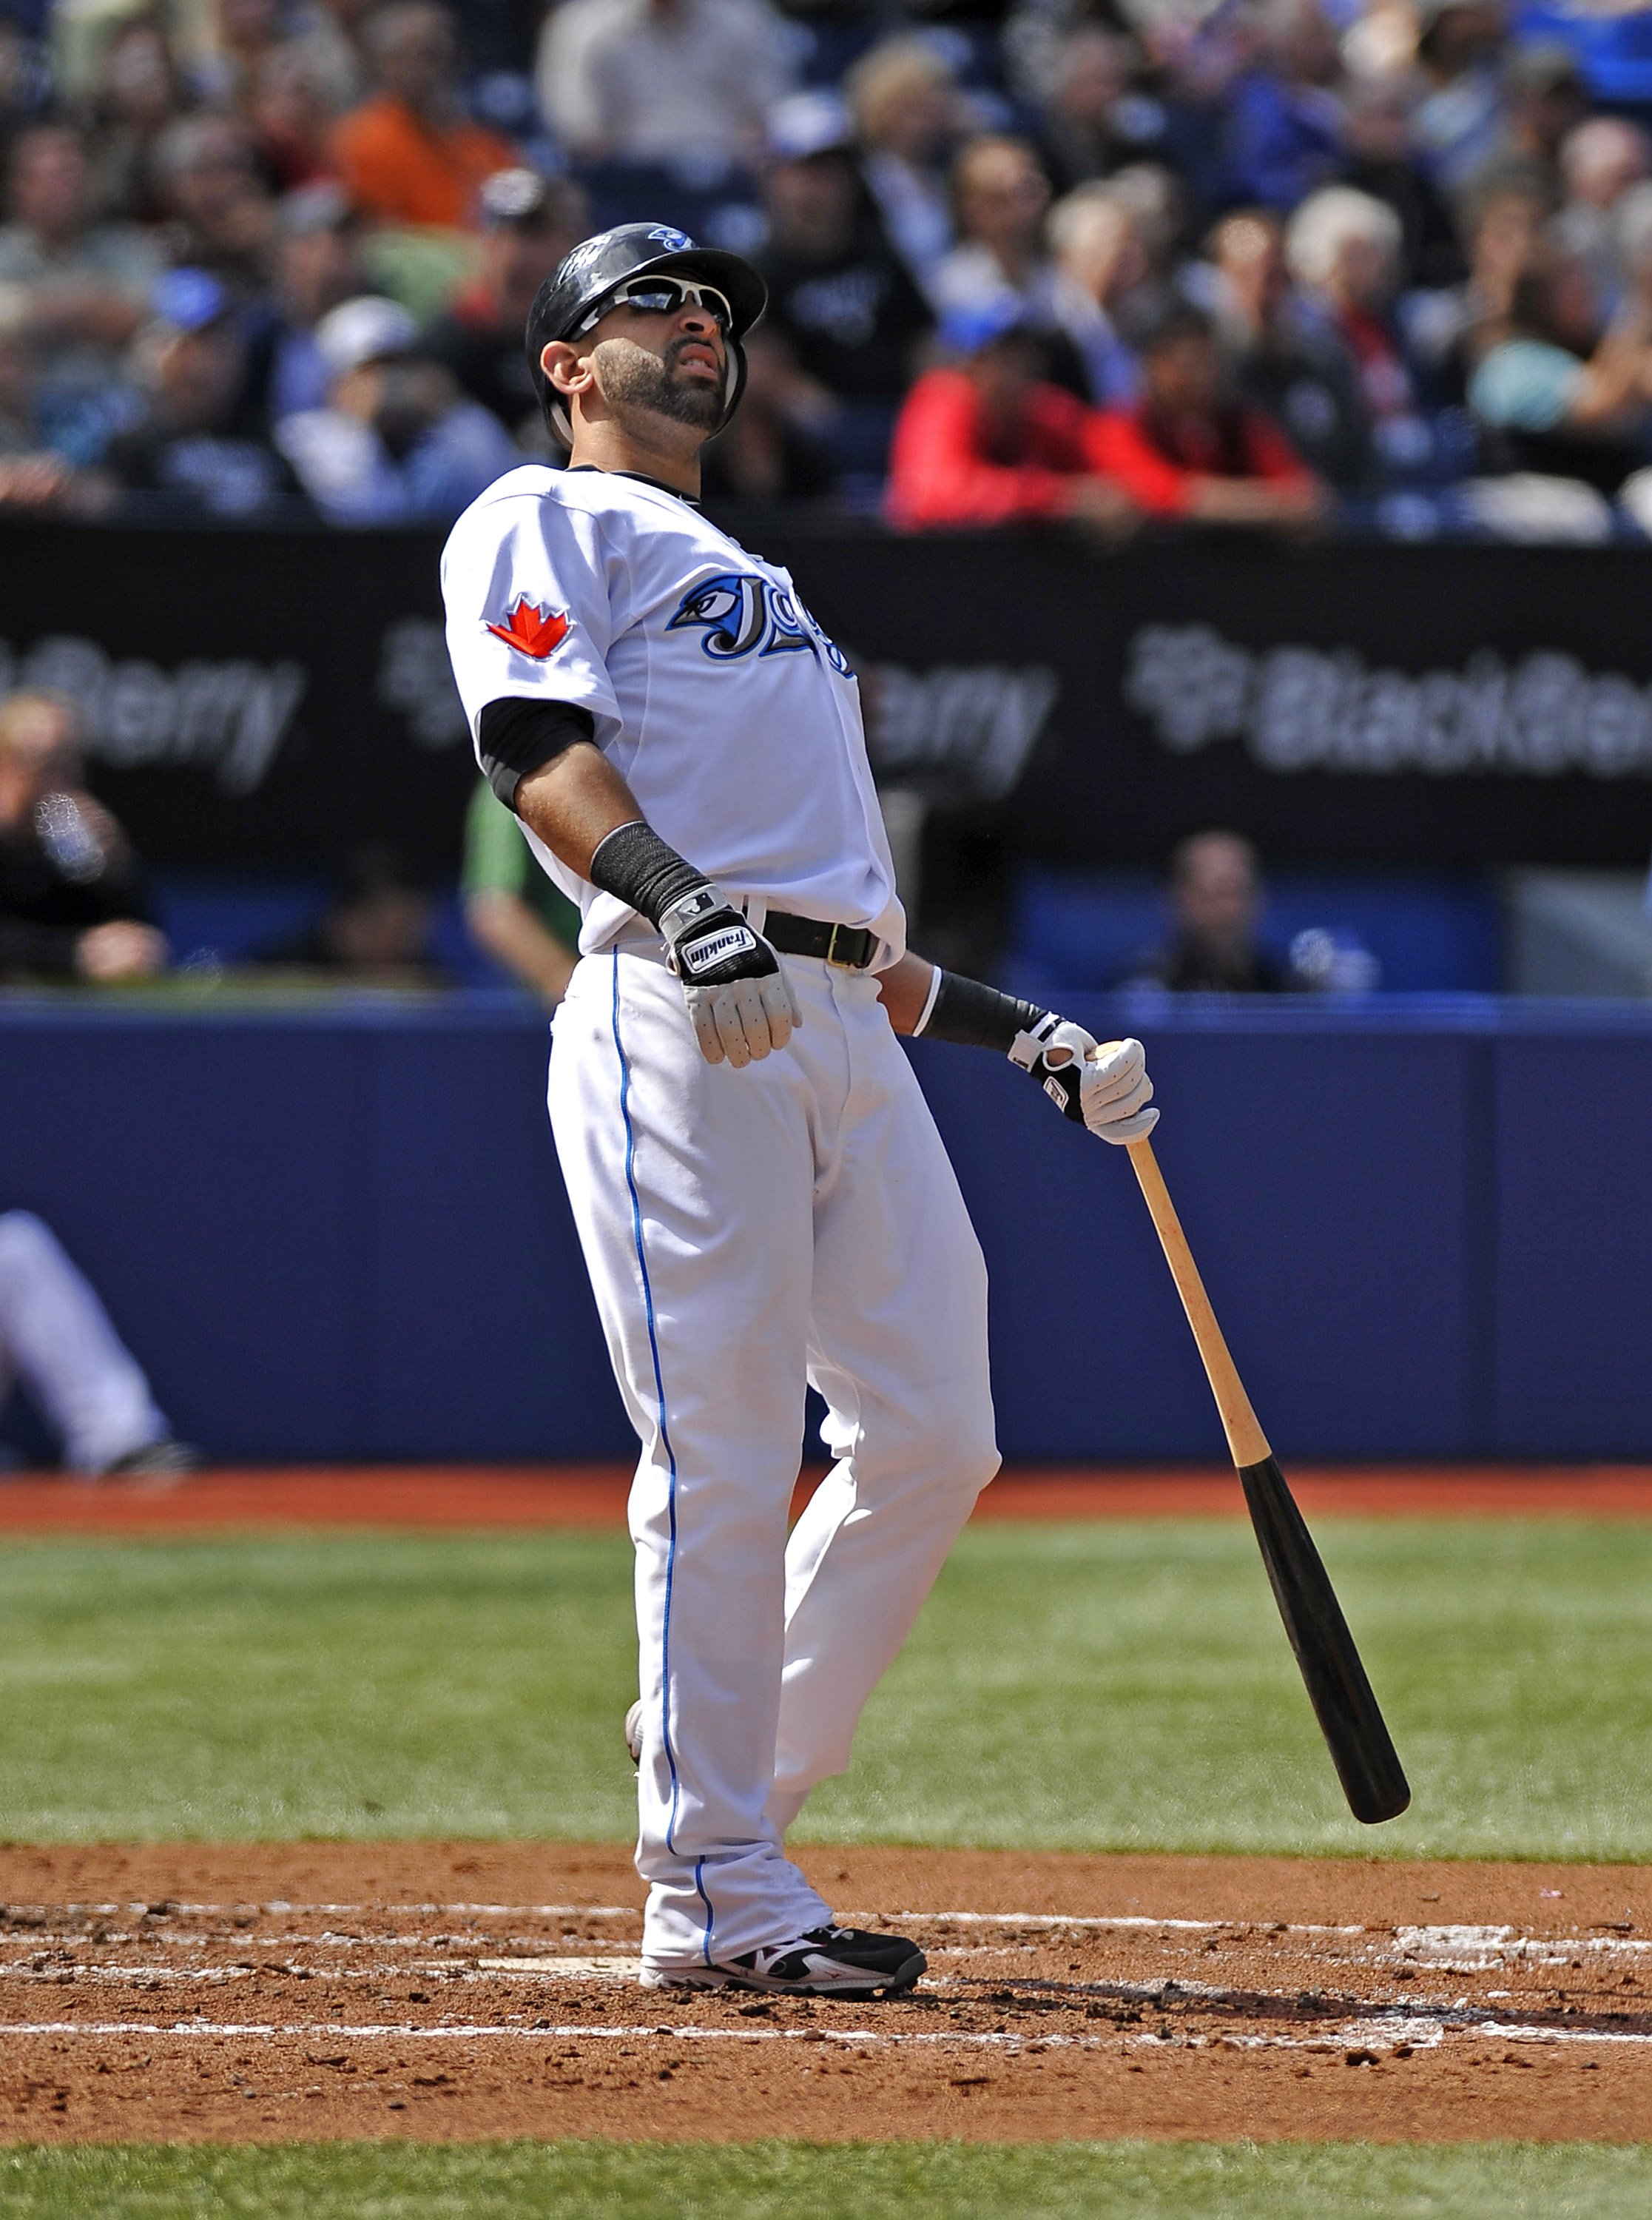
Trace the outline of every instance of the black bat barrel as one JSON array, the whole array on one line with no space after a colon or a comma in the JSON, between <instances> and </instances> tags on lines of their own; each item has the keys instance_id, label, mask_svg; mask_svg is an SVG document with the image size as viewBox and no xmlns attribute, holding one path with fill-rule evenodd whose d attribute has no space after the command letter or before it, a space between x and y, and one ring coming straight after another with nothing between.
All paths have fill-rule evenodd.
<instances>
[{"instance_id":1,"label":"black bat barrel","mask_svg":"<svg viewBox=\"0 0 1652 2220\"><path fill-rule=\"evenodd\" d=\"M1409 1785L1322 1561L1275 1459L1271 1455L1261 1462L1239 1469L1245 1497L1275 1598L1349 1805L1356 1818L1369 1825L1399 1817L1412 1801Z\"/></svg>"}]
</instances>

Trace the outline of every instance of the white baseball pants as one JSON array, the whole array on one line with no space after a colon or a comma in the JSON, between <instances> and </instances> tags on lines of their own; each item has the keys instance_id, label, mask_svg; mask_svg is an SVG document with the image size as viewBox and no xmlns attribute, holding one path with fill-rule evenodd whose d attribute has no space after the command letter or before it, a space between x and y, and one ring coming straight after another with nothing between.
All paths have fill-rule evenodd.
<instances>
[{"instance_id":1,"label":"white baseball pants","mask_svg":"<svg viewBox=\"0 0 1652 2220\"><path fill-rule=\"evenodd\" d=\"M985 1267L942 1142L870 978L811 959L786 959L805 1017L789 1049L741 1070L703 1062L676 980L656 954L622 950L583 959L555 1020L549 1107L563 1169L619 1384L643 1447L630 1500L644 1716L637 1867L650 1885L643 1956L658 1971L719 1962L827 1923L830 1910L783 1854L782 1838L814 1783L845 1768L863 1705L901 1644L956 1535L998 1464L988 1384ZM787 1542L789 1508L800 1461L806 1377L826 1399L833 1469Z\"/></svg>"},{"instance_id":2,"label":"white baseball pants","mask_svg":"<svg viewBox=\"0 0 1652 2220\"><path fill-rule=\"evenodd\" d=\"M13 1377L20 1375L43 1414L61 1436L65 1465L92 1475L166 1437L168 1423L153 1404L144 1373L120 1341L97 1294L41 1219L21 1209L0 1214L0 1403L9 1391Z\"/></svg>"}]
</instances>

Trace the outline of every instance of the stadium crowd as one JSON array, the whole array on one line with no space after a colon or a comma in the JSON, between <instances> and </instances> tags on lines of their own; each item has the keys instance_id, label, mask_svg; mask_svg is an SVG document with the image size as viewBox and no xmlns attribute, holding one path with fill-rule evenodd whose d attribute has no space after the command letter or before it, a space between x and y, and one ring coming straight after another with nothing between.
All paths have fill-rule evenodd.
<instances>
[{"instance_id":1,"label":"stadium crowd","mask_svg":"<svg viewBox=\"0 0 1652 2220\"><path fill-rule=\"evenodd\" d=\"M441 521L524 457L551 458L519 341L535 288L570 245L614 221L655 218L757 259L772 291L741 414L708 458L709 497L830 499L913 529L1061 517L1107 537L1160 516L1305 531L1332 514L1403 536L1460 527L1524 537L1632 535L1652 514L1652 65L1635 61L1637 16L1477 0L1020 0L876 5L836 0L564 0L542 17L523 0L0 0L0 510L65 515Z\"/></svg>"}]
</instances>

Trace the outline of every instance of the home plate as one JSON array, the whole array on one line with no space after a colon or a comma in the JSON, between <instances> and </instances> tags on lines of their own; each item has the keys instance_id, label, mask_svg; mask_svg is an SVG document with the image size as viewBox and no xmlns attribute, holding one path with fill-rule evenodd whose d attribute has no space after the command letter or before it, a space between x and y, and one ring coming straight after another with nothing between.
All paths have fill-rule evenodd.
<instances>
[{"instance_id":1,"label":"home plate","mask_svg":"<svg viewBox=\"0 0 1652 2220\"><path fill-rule=\"evenodd\" d=\"M480 1971L556 1975L564 1979L599 1980L630 1982L640 1980L641 1961L639 1956L552 1955L545 1956L481 1959L478 1962Z\"/></svg>"}]
</instances>

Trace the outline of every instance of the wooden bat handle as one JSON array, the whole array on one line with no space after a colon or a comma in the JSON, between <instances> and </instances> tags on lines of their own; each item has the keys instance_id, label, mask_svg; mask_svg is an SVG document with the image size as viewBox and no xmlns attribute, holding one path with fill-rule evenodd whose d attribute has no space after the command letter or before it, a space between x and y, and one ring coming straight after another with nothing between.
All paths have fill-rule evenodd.
<instances>
[{"instance_id":1,"label":"wooden bat handle","mask_svg":"<svg viewBox=\"0 0 1652 2220\"><path fill-rule=\"evenodd\" d=\"M1228 1350L1148 1138L1125 1144L1181 1298L1211 1387L1236 1468L1261 1464L1272 1453Z\"/></svg>"}]
</instances>

